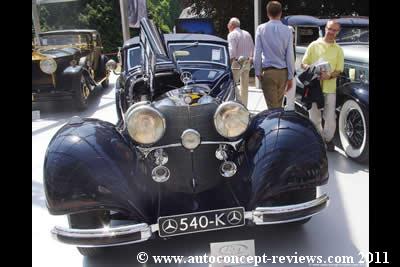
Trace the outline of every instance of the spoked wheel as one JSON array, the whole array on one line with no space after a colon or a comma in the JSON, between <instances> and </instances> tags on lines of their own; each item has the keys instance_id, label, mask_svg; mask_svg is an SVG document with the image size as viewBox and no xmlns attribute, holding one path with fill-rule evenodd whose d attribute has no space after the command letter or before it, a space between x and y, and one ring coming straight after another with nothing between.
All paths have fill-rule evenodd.
<instances>
[{"instance_id":1,"label":"spoked wheel","mask_svg":"<svg viewBox=\"0 0 400 267\"><path fill-rule=\"evenodd\" d=\"M363 163L369 160L369 128L368 115L365 111L356 101L352 100L347 100L343 105L339 117L339 135L340 139L343 149L347 156L353 159L358 162Z\"/></svg>"},{"instance_id":2,"label":"spoked wheel","mask_svg":"<svg viewBox=\"0 0 400 267\"><path fill-rule=\"evenodd\" d=\"M81 78L79 86L75 92L74 99L75 105L77 109L82 110L86 109L88 105L88 100L90 93L90 89L86 82L84 75L82 75Z\"/></svg>"}]
</instances>

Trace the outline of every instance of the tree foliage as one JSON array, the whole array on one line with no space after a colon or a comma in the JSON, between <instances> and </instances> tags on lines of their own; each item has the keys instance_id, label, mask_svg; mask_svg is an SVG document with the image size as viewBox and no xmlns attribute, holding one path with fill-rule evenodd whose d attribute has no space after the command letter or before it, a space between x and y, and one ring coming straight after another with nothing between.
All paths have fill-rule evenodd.
<instances>
[{"instance_id":1,"label":"tree foliage","mask_svg":"<svg viewBox=\"0 0 400 267\"><path fill-rule=\"evenodd\" d=\"M74 2L57 3L41 5L39 11L42 31L53 30L81 28L89 28L98 30L102 36L104 49L106 53L117 50L117 47L122 46L123 38L122 39L121 17L119 4L119 0L81 0ZM221 1L211 0L146 0L149 17L165 32L171 31L183 7L193 4L195 13L203 12L209 17L213 18L218 35L225 39L228 32L226 25L231 17L238 17L241 21L241 27L247 30L254 36L254 0L225 0ZM369 15L368 1L364 0L282 0L284 15L303 14L317 16ZM266 17L265 7L268 0L261 0L261 16L263 22ZM131 36L137 35L138 31L131 28ZM32 33L34 31L32 23Z\"/></svg>"},{"instance_id":2,"label":"tree foliage","mask_svg":"<svg viewBox=\"0 0 400 267\"><path fill-rule=\"evenodd\" d=\"M105 53L114 52L122 45L123 41L119 0L80 0L75 2L69 2L40 5L39 10L41 27L41 31L69 29L96 29L100 34L102 38ZM147 0L147 5L148 13L159 27L165 32L170 32L173 27L175 19L178 17L181 9L180 4L180 0ZM131 36L137 35L138 31L131 28ZM34 32L32 23L32 34Z\"/></svg>"},{"instance_id":3,"label":"tree foliage","mask_svg":"<svg viewBox=\"0 0 400 267\"><path fill-rule=\"evenodd\" d=\"M226 25L231 17L238 17L241 22L241 28L246 29L254 36L254 0L234 0L226 1L204 0L185 0L189 5L193 5L195 13L198 14L205 12L207 16L213 18L219 36L225 38L228 32ZM349 16L354 15L365 16L369 15L369 0L338 0L334 1L330 0L281 0L283 8L283 16L288 15L299 15L297 14L316 16L327 16L331 17L336 16ZM266 21L267 18L265 9L266 5L269 0L261 0L261 21Z\"/></svg>"},{"instance_id":4,"label":"tree foliage","mask_svg":"<svg viewBox=\"0 0 400 267\"><path fill-rule=\"evenodd\" d=\"M147 4L148 10L149 15L158 27L164 32L171 32L175 23L175 19L178 18L181 11L181 5L180 0L147 0Z\"/></svg>"}]
</instances>

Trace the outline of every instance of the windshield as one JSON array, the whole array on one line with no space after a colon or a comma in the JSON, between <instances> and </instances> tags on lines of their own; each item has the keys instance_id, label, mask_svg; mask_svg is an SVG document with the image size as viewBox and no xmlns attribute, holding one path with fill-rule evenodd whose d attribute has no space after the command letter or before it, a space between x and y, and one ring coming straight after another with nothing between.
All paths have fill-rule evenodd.
<instances>
[{"instance_id":1,"label":"windshield","mask_svg":"<svg viewBox=\"0 0 400 267\"><path fill-rule=\"evenodd\" d=\"M41 45L60 45L81 44L88 44L89 42L89 36L84 34L69 34L61 35L63 34L58 34L56 35L45 35L40 37Z\"/></svg>"},{"instance_id":2,"label":"windshield","mask_svg":"<svg viewBox=\"0 0 400 267\"><path fill-rule=\"evenodd\" d=\"M129 48L127 55L128 53L127 62L128 67L127 69L129 70L135 67L141 66L142 62L141 48L139 47Z\"/></svg>"},{"instance_id":3,"label":"windshield","mask_svg":"<svg viewBox=\"0 0 400 267\"><path fill-rule=\"evenodd\" d=\"M220 64L226 66L227 64L227 52L225 47L221 45L205 43L198 43L198 45L192 45L195 43L180 43L178 44L171 44L170 46L171 54L175 51L182 49L190 53L183 55L176 55L177 62L200 62L213 63Z\"/></svg>"},{"instance_id":4,"label":"windshield","mask_svg":"<svg viewBox=\"0 0 400 267\"><path fill-rule=\"evenodd\" d=\"M369 28L367 27L362 27L354 26L350 27L342 26L342 27L339 33L336 38L336 42L352 42L350 43L359 42L364 42L369 43ZM325 33L325 29L323 29L323 36Z\"/></svg>"},{"instance_id":5,"label":"windshield","mask_svg":"<svg viewBox=\"0 0 400 267\"><path fill-rule=\"evenodd\" d=\"M336 41L339 42L369 42L369 28L367 27L343 27L340 31L337 37Z\"/></svg>"}]
</instances>

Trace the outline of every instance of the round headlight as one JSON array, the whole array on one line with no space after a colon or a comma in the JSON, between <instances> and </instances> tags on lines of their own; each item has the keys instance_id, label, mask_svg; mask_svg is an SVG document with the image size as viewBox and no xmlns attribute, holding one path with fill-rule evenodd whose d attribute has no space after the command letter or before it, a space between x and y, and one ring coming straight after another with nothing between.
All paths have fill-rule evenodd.
<instances>
[{"instance_id":1,"label":"round headlight","mask_svg":"<svg viewBox=\"0 0 400 267\"><path fill-rule=\"evenodd\" d=\"M198 147L201 141L200 136L200 135L196 130L192 129L188 129L184 131L181 136L182 144L184 147L190 150L193 150Z\"/></svg>"},{"instance_id":2,"label":"round headlight","mask_svg":"<svg viewBox=\"0 0 400 267\"><path fill-rule=\"evenodd\" d=\"M214 115L214 121L215 127L218 133L224 137L229 138L234 138L239 136L245 132L248 127L250 119L250 113L243 105L236 102L229 101L222 104L218 107Z\"/></svg>"},{"instance_id":3,"label":"round headlight","mask_svg":"<svg viewBox=\"0 0 400 267\"><path fill-rule=\"evenodd\" d=\"M132 139L141 144L152 144L160 140L163 135L165 134L166 124L164 116L157 110L150 106L146 105L141 105L139 106L132 106L132 109L127 110L125 121L127 125L127 129L129 134Z\"/></svg>"},{"instance_id":4,"label":"round headlight","mask_svg":"<svg viewBox=\"0 0 400 267\"><path fill-rule=\"evenodd\" d=\"M55 72L57 68L57 64L55 60L51 58L48 58L41 61L40 62L40 68L43 72L47 74L51 74Z\"/></svg>"}]
</instances>

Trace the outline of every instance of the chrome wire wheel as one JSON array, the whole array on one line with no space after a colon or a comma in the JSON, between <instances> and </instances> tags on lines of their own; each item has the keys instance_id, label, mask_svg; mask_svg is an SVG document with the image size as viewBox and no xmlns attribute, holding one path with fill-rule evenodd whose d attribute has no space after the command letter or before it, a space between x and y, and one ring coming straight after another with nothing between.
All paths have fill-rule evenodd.
<instances>
[{"instance_id":1,"label":"chrome wire wheel","mask_svg":"<svg viewBox=\"0 0 400 267\"><path fill-rule=\"evenodd\" d=\"M82 96L84 100L87 100L90 94L90 90L86 83L85 79L82 75L81 80L81 84Z\"/></svg>"},{"instance_id":2,"label":"chrome wire wheel","mask_svg":"<svg viewBox=\"0 0 400 267\"><path fill-rule=\"evenodd\" d=\"M352 100L347 100L343 105L339 117L339 135L340 139L343 149L347 156L356 160L360 162L365 162L368 158L369 149L368 140L369 139L368 132L368 125L367 114L363 109L356 101Z\"/></svg>"},{"instance_id":3,"label":"chrome wire wheel","mask_svg":"<svg viewBox=\"0 0 400 267\"><path fill-rule=\"evenodd\" d=\"M88 104L88 99L90 95L91 92L89 87L86 82L86 80L83 74L82 73L80 80L78 80L76 81L80 83L76 85L74 95L74 99L75 105L78 110L83 110L87 108Z\"/></svg>"}]
</instances>

